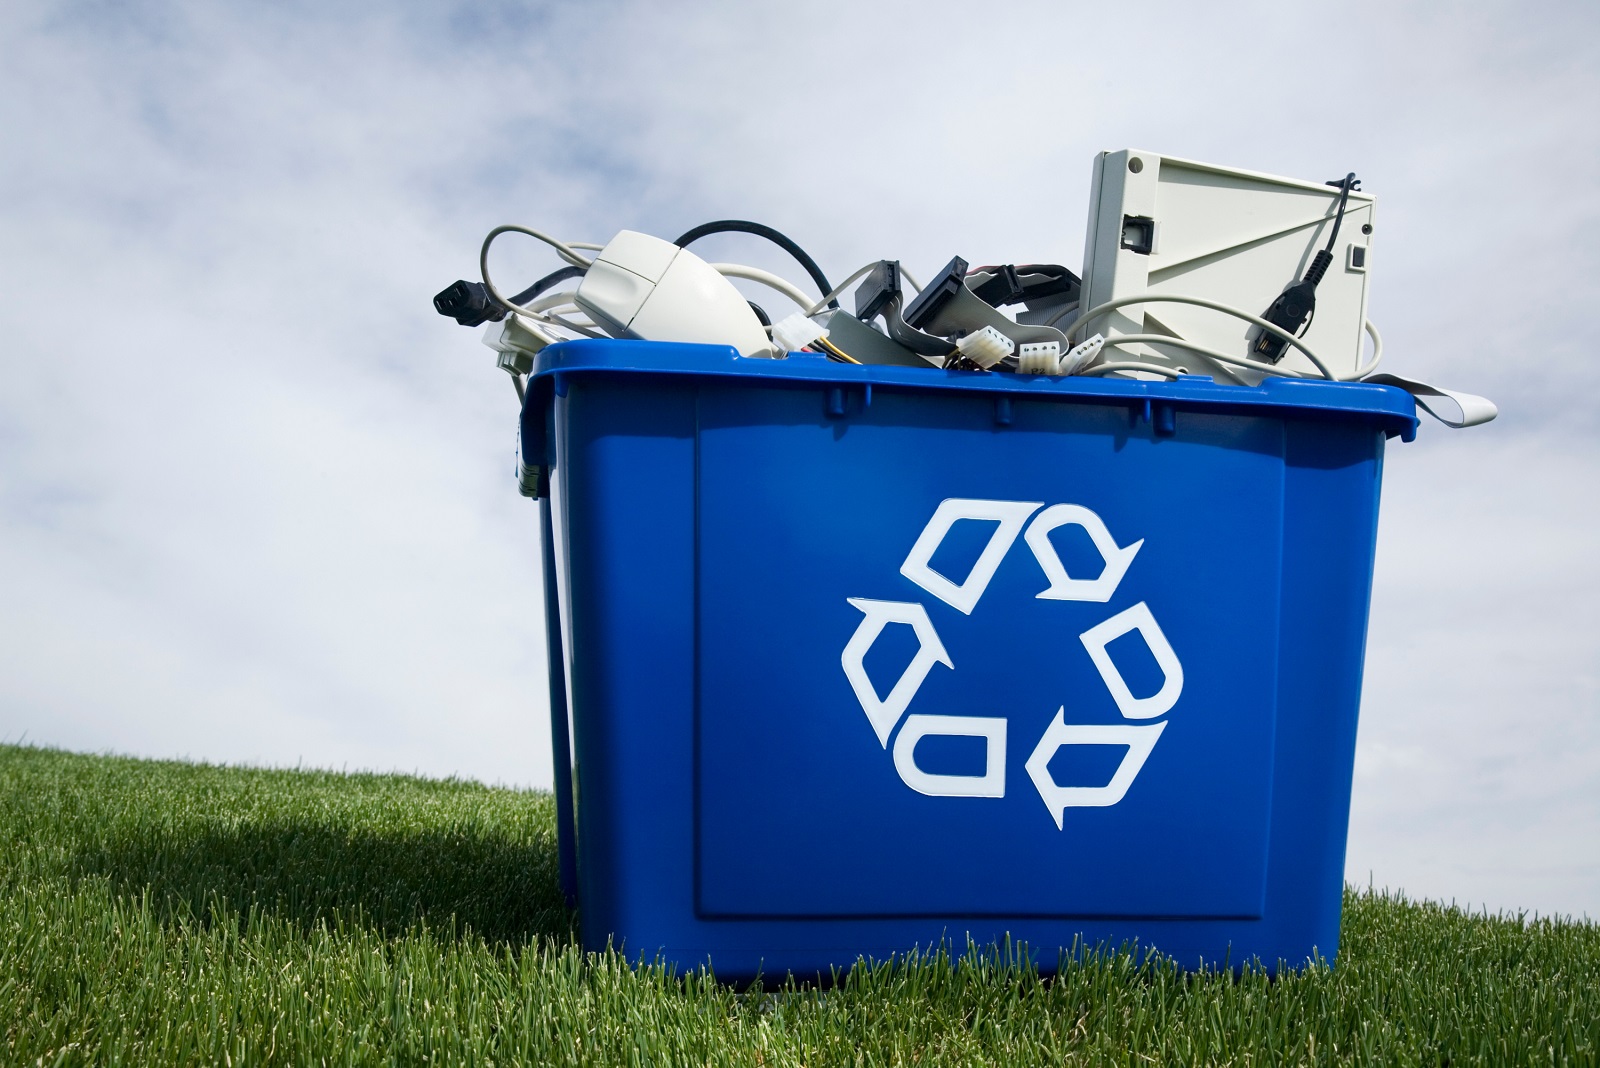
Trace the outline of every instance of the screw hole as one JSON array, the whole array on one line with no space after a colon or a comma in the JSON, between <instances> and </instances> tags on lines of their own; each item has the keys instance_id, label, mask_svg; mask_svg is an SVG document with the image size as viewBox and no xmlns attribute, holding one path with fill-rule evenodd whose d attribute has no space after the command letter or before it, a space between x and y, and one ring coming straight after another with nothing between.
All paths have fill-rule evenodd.
<instances>
[{"instance_id":1,"label":"screw hole","mask_svg":"<svg viewBox=\"0 0 1600 1068\"><path fill-rule=\"evenodd\" d=\"M1371 224L1363 224L1360 231L1365 235L1370 235L1374 229Z\"/></svg>"},{"instance_id":2,"label":"screw hole","mask_svg":"<svg viewBox=\"0 0 1600 1068\"><path fill-rule=\"evenodd\" d=\"M1143 161L1138 157L1130 157L1128 161L1128 168L1133 173L1140 173L1143 168Z\"/></svg>"}]
</instances>

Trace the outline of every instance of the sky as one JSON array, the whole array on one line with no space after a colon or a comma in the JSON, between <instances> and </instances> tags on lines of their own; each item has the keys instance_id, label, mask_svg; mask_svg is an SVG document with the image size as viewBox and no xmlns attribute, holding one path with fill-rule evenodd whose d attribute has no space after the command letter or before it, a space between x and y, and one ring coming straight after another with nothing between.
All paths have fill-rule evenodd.
<instances>
[{"instance_id":1,"label":"sky","mask_svg":"<svg viewBox=\"0 0 1600 1068\"><path fill-rule=\"evenodd\" d=\"M0 741L231 763L392 770L541 788L550 782L536 509L514 490L515 394L475 335L432 313L428 298L456 277L473 277L482 234L506 221L597 243L624 227L670 237L708 218L756 218L795 236L834 276L886 256L926 277L946 261L1080 263L1094 153L1128 147L1319 181L1355 170L1378 200L1370 312L1386 337L1386 370L1492 397L1503 413L1494 424L1461 432L1426 422L1416 443L1391 445L1386 465L1346 877L1480 909L1600 916L1600 417L1590 315L1600 309L1600 9L1588 4L780 3L388 4L15 3L0 13ZM556 262L529 242L496 251L496 277L536 278ZM753 241L719 236L696 251L800 275Z\"/></svg>"}]
</instances>

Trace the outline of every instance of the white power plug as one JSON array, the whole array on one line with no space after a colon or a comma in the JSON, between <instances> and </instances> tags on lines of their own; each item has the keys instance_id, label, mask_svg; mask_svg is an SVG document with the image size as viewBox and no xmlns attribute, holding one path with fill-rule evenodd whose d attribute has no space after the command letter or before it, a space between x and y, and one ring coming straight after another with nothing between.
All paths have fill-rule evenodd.
<instances>
[{"instance_id":1,"label":"white power plug","mask_svg":"<svg viewBox=\"0 0 1600 1068\"><path fill-rule=\"evenodd\" d=\"M489 323L482 338L483 344L499 353L498 366L514 376L532 373L534 356L545 347L559 339L550 335L536 323L519 315L511 314L501 321Z\"/></svg>"},{"instance_id":2,"label":"white power plug","mask_svg":"<svg viewBox=\"0 0 1600 1068\"><path fill-rule=\"evenodd\" d=\"M698 256L665 240L633 231L621 231L597 255L578 288L574 302L613 336L659 341L731 345L743 356L772 356L774 352L763 327L743 296L729 281Z\"/></svg>"}]
</instances>

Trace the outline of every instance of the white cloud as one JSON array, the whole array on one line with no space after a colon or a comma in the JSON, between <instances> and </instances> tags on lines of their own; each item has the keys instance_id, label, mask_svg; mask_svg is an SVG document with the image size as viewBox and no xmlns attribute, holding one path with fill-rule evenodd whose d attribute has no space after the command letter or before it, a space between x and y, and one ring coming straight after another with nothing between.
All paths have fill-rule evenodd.
<instances>
[{"instance_id":1,"label":"white cloud","mask_svg":"<svg viewBox=\"0 0 1600 1068\"><path fill-rule=\"evenodd\" d=\"M794 234L836 275L885 254L927 273L956 253L977 261L1080 260L1091 153L1129 145L1315 179L1357 170L1380 199L1372 302L1395 368L1496 397L1505 414L1492 428L1453 436L1435 428L1390 454L1350 852L1351 874L1465 901L1600 913L1596 763L1595 569L1585 549L1596 472L1595 363L1580 346L1597 293L1596 134L1582 107L1597 94L1596 15L1589 5L1444 9L1431 5L1004 5L466 5L359 13L316 7L9 5L0 15L0 284L0 576L0 738L215 759L407 768L524 783L548 782L535 513L511 488L512 394L471 335L430 314L424 301L452 277L471 276L480 234L504 220L597 240L626 225L670 236L707 217L757 217ZM549 269L538 250L510 245L496 259L508 279ZM793 274L782 257L740 243L739 256Z\"/></svg>"}]
</instances>

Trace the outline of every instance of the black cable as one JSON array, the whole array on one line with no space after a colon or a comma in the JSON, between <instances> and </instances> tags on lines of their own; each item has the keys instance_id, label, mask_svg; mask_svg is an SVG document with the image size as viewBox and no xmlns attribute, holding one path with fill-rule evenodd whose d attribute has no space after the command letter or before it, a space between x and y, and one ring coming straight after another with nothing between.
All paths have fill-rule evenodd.
<instances>
[{"instance_id":1,"label":"black cable","mask_svg":"<svg viewBox=\"0 0 1600 1068\"><path fill-rule=\"evenodd\" d=\"M537 280L533 285L509 298L510 303L523 306L562 281L583 276L586 269L575 265L567 265Z\"/></svg>"},{"instance_id":2,"label":"black cable","mask_svg":"<svg viewBox=\"0 0 1600 1068\"><path fill-rule=\"evenodd\" d=\"M490 297L482 283L458 280L433 298L433 305L440 314L453 318L461 325L475 327L487 322L501 322L509 310ZM585 268L569 265L549 274L535 282L532 286L508 299L511 304L524 305L560 282L585 275Z\"/></svg>"},{"instance_id":3,"label":"black cable","mask_svg":"<svg viewBox=\"0 0 1600 1068\"><path fill-rule=\"evenodd\" d=\"M481 283L460 280L437 295L433 302L436 310L465 326L477 326L487 321L501 321L509 309L502 309L487 293ZM678 238L675 244L681 248L703 237L722 232L743 232L766 238L791 254L826 295L833 287L815 261L791 239L779 232L762 224L741 220L720 220L697 226ZM585 275L585 268L567 265L537 280L533 285L509 298L508 304L525 305L558 284ZM752 303L752 307L763 325L770 325L765 312ZM828 303L833 308L840 308L836 298Z\"/></svg>"},{"instance_id":4,"label":"black cable","mask_svg":"<svg viewBox=\"0 0 1600 1068\"><path fill-rule=\"evenodd\" d=\"M1341 194L1333 228L1325 250L1331 256L1346 209L1349 193L1355 186L1359 185L1355 173L1351 172L1340 182Z\"/></svg>"},{"instance_id":5,"label":"black cable","mask_svg":"<svg viewBox=\"0 0 1600 1068\"><path fill-rule=\"evenodd\" d=\"M1298 338L1308 331L1315 312L1315 290L1333 262L1333 251L1347 206L1349 193L1360 184L1353 171L1343 179L1325 184L1339 187L1340 196L1333 226L1326 246L1317 252L1301 278L1287 287L1273 302L1263 314L1263 318ZM1253 343L1253 354L1276 364L1284 354L1286 343L1282 338L1262 330Z\"/></svg>"},{"instance_id":6,"label":"black cable","mask_svg":"<svg viewBox=\"0 0 1600 1068\"><path fill-rule=\"evenodd\" d=\"M674 243L680 247L685 247L697 240L713 234L734 232L751 234L770 241L786 251L797 261L818 287L821 294L829 294L834 288L813 258L791 239L777 230L759 223L743 220L718 220L696 226L679 237ZM829 301L829 306L836 309L840 307L836 298Z\"/></svg>"}]
</instances>

